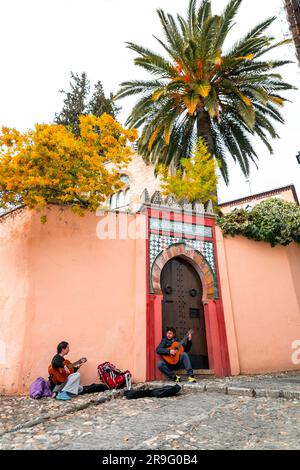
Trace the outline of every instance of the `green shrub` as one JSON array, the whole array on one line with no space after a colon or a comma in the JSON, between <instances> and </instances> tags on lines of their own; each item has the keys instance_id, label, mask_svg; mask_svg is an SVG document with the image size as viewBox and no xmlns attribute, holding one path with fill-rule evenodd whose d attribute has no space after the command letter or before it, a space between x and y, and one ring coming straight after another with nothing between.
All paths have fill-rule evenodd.
<instances>
[{"instance_id":1,"label":"green shrub","mask_svg":"<svg viewBox=\"0 0 300 470\"><path fill-rule=\"evenodd\" d=\"M285 201L277 198L271 198L263 201L255 206L252 210L248 211L243 209L238 209L228 214L219 217L217 223L221 228L224 236L232 236L241 235L253 240L269 242L272 247L279 245L288 245L292 242L300 243L300 206L294 203Z\"/></svg>"}]
</instances>

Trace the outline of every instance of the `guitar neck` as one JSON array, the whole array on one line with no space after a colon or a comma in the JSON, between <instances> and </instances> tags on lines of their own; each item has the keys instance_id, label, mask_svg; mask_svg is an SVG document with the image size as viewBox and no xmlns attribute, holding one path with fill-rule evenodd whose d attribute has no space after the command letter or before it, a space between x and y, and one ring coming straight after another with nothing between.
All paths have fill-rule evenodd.
<instances>
[{"instance_id":1,"label":"guitar neck","mask_svg":"<svg viewBox=\"0 0 300 470\"><path fill-rule=\"evenodd\" d=\"M68 367L77 367L85 361L79 360L71 364L68 364Z\"/></svg>"},{"instance_id":2,"label":"guitar neck","mask_svg":"<svg viewBox=\"0 0 300 470\"><path fill-rule=\"evenodd\" d=\"M189 333L185 335L183 339L179 342L179 346L176 348L174 349L179 349L181 345L182 346L183 345L186 340L187 340L190 333Z\"/></svg>"},{"instance_id":3,"label":"guitar neck","mask_svg":"<svg viewBox=\"0 0 300 470\"><path fill-rule=\"evenodd\" d=\"M185 341L187 337L187 335L178 343L180 344L173 349L178 350L179 350L181 346L182 346Z\"/></svg>"}]
</instances>

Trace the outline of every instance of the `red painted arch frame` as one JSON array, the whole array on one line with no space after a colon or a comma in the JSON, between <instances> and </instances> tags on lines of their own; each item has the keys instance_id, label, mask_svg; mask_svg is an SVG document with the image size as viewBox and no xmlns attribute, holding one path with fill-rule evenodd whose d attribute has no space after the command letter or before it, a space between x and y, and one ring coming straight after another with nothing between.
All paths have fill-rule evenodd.
<instances>
[{"instance_id":1,"label":"red painted arch frame","mask_svg":"<svg viewBox=\"0 0 300 470\"><path fill-rule=\"evenodd\" d=\"M162 335L162 303L163 295L160 288L160 275L163 267L172 257L181 256L189 261L199 274L203 287L203 299L207 340L209 363L209 367L214 370L215 375L220 377L230 375L230 366L226 333L219 274L218 270L217 253L215 239L215 229L214 218L198 218L192 215L190 216L192 223L196 223L208 225L212 228L219 293L219 298L215 298L213 277L209 267L204 257L198 252L187 246L183 243L178 243L168 248L157 257L155 261L151 272L153 291L150 293L149 256L149 219L153 213L153 209L147 208L147 228L148 232L147 243L147 284L148 288L147 297L147 380L161 379L161 375L157 368L157 364L159 357L155 352L155 348L160 342ZM181 214L159 211L159 218L166 218L169 220L180 220ZM155 210L156 218L158 214Z\"/></svg>"}]
</instances>

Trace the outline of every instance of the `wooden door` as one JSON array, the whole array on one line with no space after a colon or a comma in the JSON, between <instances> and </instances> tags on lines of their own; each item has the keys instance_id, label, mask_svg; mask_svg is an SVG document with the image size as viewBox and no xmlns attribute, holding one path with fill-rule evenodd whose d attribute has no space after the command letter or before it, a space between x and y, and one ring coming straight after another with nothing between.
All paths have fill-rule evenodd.
<instances>
[{"instance_id":1,"label":"wooden door","mask_svg":"<svg viewBox=\"0 0 300 470\"><path fill-rule=\"evenodd\" d=\"M162 309L162 313L163 335L167 327L174 327L176 330L176 337L181 340L191 327L194 331L192 340L193 344L190 353L193 369L201 369L208 368L208 359L204 315L204 310L202 300L202 285L199 276L191 264L182 258L172 258L164 267L161 274L161 286L163 294Z\"/></svg>"}]
</instances>

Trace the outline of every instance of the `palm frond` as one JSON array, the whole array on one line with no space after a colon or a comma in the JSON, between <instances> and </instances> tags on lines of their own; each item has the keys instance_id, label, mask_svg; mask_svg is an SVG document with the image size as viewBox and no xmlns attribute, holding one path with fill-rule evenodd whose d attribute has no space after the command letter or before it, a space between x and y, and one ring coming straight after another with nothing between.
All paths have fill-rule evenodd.
<instances>
[{"instance_id":1,"label":"palm frond","mask_svg":"<svg viewBox=\"0 0 300 470\"><path fill-rule=\"evenodd\" d=\"M209 0L202 0L202 2L199 7L197 14L198 20L198 26L201 30L207 20L212 16L211 1Z\"/></svg>"},{"instance_id":2,"label":"palm frond","mask_svg":"<svg viewBox=\"0 0 300 470\"><path fill-rule=\"evenodd\" d=\"M243 0L231 0L226 7L224 11L221 16L222 20L218 33L216 36L215 44L215 48L221 48L229 32L233 25L233 20L235 17L242 1Z\"/></svg>"},{"instance_id":3,"label":"palm frond","mask_svg":"<svg viewBox=\"0 0 300 470\"><path fill-rule=\"evenodd\" d=\"M284 93L296 88L284 80L281 74L275 70L290 63L290 60L264 60L259 58L289 41L279 41L265 32L276 18L272 17L261 22L230 47L228 51L223 51L224 43L233 25L241 0L230 0L221 15L212 15L211 0L189 0L188 10L186 18L179 15L173 16L159 9L158 14L164 35L162 39L155 37L162 50L162 55L145 47L130 42L126 45L138 55L133 62L151 74L153 79L127 81L122 83L114 99L140 95L125 124L142 129L137 149L143 157L156 165L161 162L179 167L181 159L191 155L199 135L207 140L210 153L222 162L221 173L227 184L229 180L227 161L230 157L240 166L244 174L249 175L251 161L257 164L258 157L253 146L253 140L257 135L272 153L270 140L279 137L274 123L285 123L279 109L287 99Z\"/></svg>"},{"instance_id":4,"label":"palm frond","mask_svg":"<svg viewBox=\"0 0 300 470\"><path fill-rule=\"evenodd\" d=\"M194 34L198 24L197 17L196 8L196 4L197 0L190 0L188 8L187 18L187 22L189 27L189 31L191 36Z\"/></svg>"}]
</instances>

